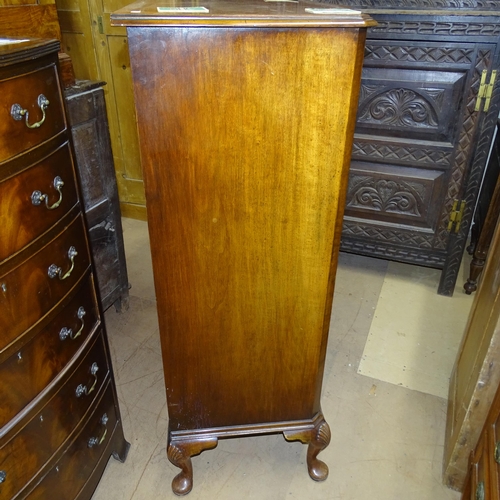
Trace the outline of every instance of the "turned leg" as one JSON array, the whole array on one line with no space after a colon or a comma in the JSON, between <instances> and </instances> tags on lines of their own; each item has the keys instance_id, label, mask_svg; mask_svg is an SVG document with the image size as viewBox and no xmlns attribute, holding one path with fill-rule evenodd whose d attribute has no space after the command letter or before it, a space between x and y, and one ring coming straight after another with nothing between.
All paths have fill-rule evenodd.
<instances>
[{"instance_id":1,"label":"turned leg","mask_svg":"<svg viewBox=\"0 0 500 500\"><path fill-rule=\"evenodd\" d=\"M309 474L312 479L316 481L324 481L328 476L329 471L327 465L322 461L317 458L317 455L329 445L331 436L330 428L322 416L318 421L313 429L294 431L284 431L285 440L292 441L298 440L305 444L308 444L307 457L307 465Z\"/></svg>"},{"instance_id":2,"label":"turned leg","mask_svg":"<svg viewBox=\"0 0 500 500\"><path fill-rule=\"evenodd\" d=\"M172 481L172 489L175 494L180 496L188 494L191 490L193 486L193 470L191 457L199 454L205 450L215 448L218 442L217 438L209 438L209 439L186 441L187 440L179 441L171 440L167 449L167 456L171 463L182 470Z\"/></svg>"},{"instance_id":3,"label":"turned leg","mask_svg":"<svg viewBox=\"0 0 500 500\"><path fill-rule=\"evenodd\" d=\"M477 281L484 267L485 263L485 258L481 258L476 256L472 260L470 266L470 271L469 276L464 286L465 292L470 295L473 292L477 290Z\"/></svg>"}]
</instances>

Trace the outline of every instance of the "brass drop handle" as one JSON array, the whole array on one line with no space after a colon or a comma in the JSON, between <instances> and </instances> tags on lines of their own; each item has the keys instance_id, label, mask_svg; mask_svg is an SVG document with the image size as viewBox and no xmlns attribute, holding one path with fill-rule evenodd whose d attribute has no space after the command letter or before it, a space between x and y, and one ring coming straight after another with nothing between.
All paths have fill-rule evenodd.
<instances>
[{"instance_id":1,"label":"brass drop handle","mask_svg":"<svg viewBox=\"0 0 500 500\"><path fill-rule=\"evenodd\" d=\"M101 436L102 437L91 437L88 441L88 448L93 448L93 447L101 445L104 441L106 437L107 433L107 430L106 425L109 419L108 418L107 414L105 412L101 418L100 422L104 427L104 431Z\"/></svg>"},{"instance_id":2,"label":"brass drop handle","mask_svg":"<svg viewBox=\"0 0 500 500\"><path fill-rule=\"evenodd\" d=\"M48 274L49 278L53 279L57 276L61 280L68 278L71 274L74 268L75 264L74 260L77 254L75 247L71 246L68 251L68 257L70 260L71 266L66 273L63 274L62 268L55 264L51 264L48 269Z\"/></svg>"},{"instance_id":3,"label":"brass drop handle","mask_svg":"<svg viewBox=\"0 0 500 500\"><path fill-rule=\"evenodd\" d=\"M71 328L64 327L60 330L59 335L60 340L63 341L69 337L72 341L73 340L80 336L84 328L84 323L83 319L86 313L85 309L83 307L79 307L77 314L78 319L81 321L81 325L78 331L75 334Z\"/></svg>"},{"instance_id":4,"label":"brass drop handle","mask_svg":"<svg viewBox=\"0 0 500 500\"><path fill-rule=\"evenodd\" d=\"M485 500L485 493L484 482L482 481L480 482L479 482L476 489L475 500Z\"/></svg>"},{"instance_id":5,"label":"brass drop handle","mask_svg":"<svg viewBox=\"0 0 500 500\"><path fill-rule=\"evenodd\" d=\"M97 363L94 362L91 366L90 372L94 379L92 386L88 389L87 385L79 384L75 391L75 394L77 398L78 398L84 395L86 396L93 392L97 384L98 380L96 374L99 368L98 367Z\"/></svg>"},{"instance_id":6,"label":"brass drop handle","mask_svg":"<svg viewBox=\"0 0 500 500\"><path fill-rule=\"evenodd\" d=\"M27 109L22 108L22 106L16 103L11 106L11 115L14 120L19 121L25 118L25 123L27 127L31 129L38 128L44 123L46 116L46 110L49 105L48 99L42 94L40 94L37 99L37 103L42 112L42 116L41 120L30 125L28 122L29 118L29 113Z\"/></svg>"},{"instance_id":7,"label":"brass drop handle","mask_svg":"<svg viewBox=\"0 0 500 500\"><path fill-rule=\"evenodd\" d=\"M59 194L59 199L53 204L49 206L48 196L49 195L45 194L38 190L33 191L31 196L31 200L33 205L38 206L45 200L45 205L47 209L51 210L55 209L59 207L63 199L62 188L64 186L64 182L62 181L61 177L57 176L54 178L53 185L54 187Z\"/></svg>"}]
</instances>

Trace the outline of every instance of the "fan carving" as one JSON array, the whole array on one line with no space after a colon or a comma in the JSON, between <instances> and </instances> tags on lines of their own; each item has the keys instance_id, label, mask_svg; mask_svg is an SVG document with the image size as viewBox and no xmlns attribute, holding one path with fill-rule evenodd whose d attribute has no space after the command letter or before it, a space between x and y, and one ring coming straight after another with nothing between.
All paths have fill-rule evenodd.
<instances>
[{"instance_id":1,"label":"fan carving","mask_svg":"<svg viewBox=\"0 0 500 500\"><path fill-rule=\"evenodd\" d=\"M420 216L419 203L420 197L417 192L408 185L404 183L399 183L382 179L376 180L365 178L363 182L352 189L349 193L349 200L347 206L354 208L361 208L389 213L396 213L414 216Z\"/></svg>"},{"instance_id":2,"label":"fan carving","mask_svg":"<svg viewBox=\"0 0 500 500\"><path fill-rule=\"evenodd\" d=\"M438 123L436 114L430 103L420 95L409 89L400 88L390 90L378 95L374 98L361 109L359 116L358 121L368 123L380 124L394 126L435 128Z\"/></svg>"}]
</instances>

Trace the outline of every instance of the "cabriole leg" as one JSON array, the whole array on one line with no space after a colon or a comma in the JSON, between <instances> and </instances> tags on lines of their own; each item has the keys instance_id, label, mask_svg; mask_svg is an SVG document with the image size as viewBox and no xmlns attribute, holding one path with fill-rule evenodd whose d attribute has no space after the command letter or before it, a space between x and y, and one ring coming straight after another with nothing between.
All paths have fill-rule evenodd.
<instances>
[{"instance_id":1,"label":"cabriole leg","mask_svg":"<svg viewBox=\"0 0 500 500\"><path fill-rule=\"evenodd\" d=\"M205 450L215 448L218 442L217 438L212 438L208 439L187 441L188 440L179 441L171 440L168 445L167 452L168 458L172 464L180 468L181 472L172 480L172 489L175 494L180 496L188 494L192 490L193 484L193 470L191 457L199 454Z\"/></svg>"},{"instance_id":2,"label":"cabriole leg","mask_svg":"<svg viewBox=\"0 0 500 500\"><path fill-rule=\"evenodd\" d=\"M327 465L322 461L317 458L318 454L327 447L330 442L331 436L330 429L327 423L322 415L313 429L297 431L284 431L284 437L289 441L294 441L298 440L305 444L308 444L307 457L307 461L308 471L311 478L316 481L324 481L328 476L329 471Z\"/></svg>"}]
</instances>

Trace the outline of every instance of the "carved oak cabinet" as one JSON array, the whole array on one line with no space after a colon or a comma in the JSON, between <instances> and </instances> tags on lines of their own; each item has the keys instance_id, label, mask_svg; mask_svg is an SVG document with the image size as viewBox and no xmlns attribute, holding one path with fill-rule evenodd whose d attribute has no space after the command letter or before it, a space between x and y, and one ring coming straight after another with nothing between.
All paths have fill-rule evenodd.
<instances>
[{"instance_id":1,"label":"carved oak cabinet","mask_svg":"<svg viewBox=\"0 0 500 500\"><path fill-rule=\"evenodd\" d=\"M95 280L80 200L57 66L59 42L43 40L2 40L0 44L0 256L0 499L90 499L111 454L124 461L128 447L123 434L102 312L97 299Z\"/></svg>"},{"instance_id":2,"label":"carved oak cabinet","mask_svg":"<svg viewBox=\"0 0 500 500\"><path fill-rule=\"evenodd\" d=\"M313 480L326 479L328 468L315 457L329 442L330 432L321 412L320 397L345 192L366 27L373 21L354 11L334 9L307 2L223 1L138 3L112 14L113 23L127 25L146 195L169 415L168 458L183 471L173 480L173 491L185 495L192 487L191 456L216 446L219 438L281 432L288 439L308 443L308 469Z\"/></svg>"},{"instance_id":3,"label":"carved oak cabinet","mask_svg":"<svg viewBox=\"0 0 500 500\"><path fill-rule=\"evenodd\" d=\"M65 90L65 101L74 147L77 173L80 183L85 216L89 232L89 242L94 261L96 275L103 309L108 309L113 303L117 311L128 308L129 288L122 231L120 207L105 105L103 82L95 82L79 79L75 84Z\"/></svg>"},{"instance_id":4,"label":"carved oak cabinet","mask_svg":"<svg viewBox=\"0 0 500 500\"><path fill-rule=\"evenodd\" d=\"M324 0L328 3L340 3L370 14L379 24L368 30L341 246L341 250L443 269L438 293L452 295L466 242L491 139L499 111L500 79L496 75L500 65L500 2L496 0Z\"/></svg>"}]
</instances>

